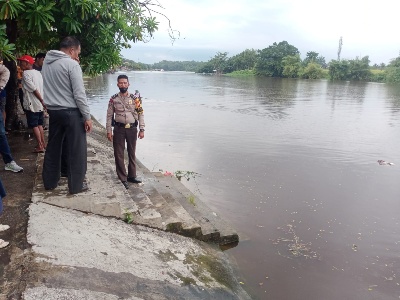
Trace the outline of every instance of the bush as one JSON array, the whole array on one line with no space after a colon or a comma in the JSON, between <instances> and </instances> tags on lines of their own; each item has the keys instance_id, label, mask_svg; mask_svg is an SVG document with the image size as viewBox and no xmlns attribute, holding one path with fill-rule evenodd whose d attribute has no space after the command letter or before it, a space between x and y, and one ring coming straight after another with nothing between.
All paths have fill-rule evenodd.
<instances>
[{"instance_id":1,"label":"bush","mask_svg":"<svg viewBox=\"0 0 400 300\"><path fill-rule=\"evenodd\" d=\"M255 74L254 70L250 69L252 70L242 70L234 71L230 73L227 73L226 76L232 76L232 77L236 76L240 77L238 76L254 76Z\"/></svg>"},{"instance_id":2,"label":"bush","mask_svg":"<svg viewBox=\"0 0 400 300\"><path fill-rule=\"evenodd\" d=\"M320 79L325 77L325 73L321 66L318 64L314 62L309 62L306 67L301 71L300 76L301 78L308 79Z\"/></svg>"}]
</instances>

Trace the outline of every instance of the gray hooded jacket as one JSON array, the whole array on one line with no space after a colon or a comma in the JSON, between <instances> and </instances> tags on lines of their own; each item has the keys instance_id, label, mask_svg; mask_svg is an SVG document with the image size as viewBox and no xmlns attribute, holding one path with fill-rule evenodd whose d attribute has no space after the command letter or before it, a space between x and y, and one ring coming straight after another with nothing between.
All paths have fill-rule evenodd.
<instances>
[{"instance_id":1,"label":"gray hooded jacket","mask_svg":"<svg viewBox=\"0 0 400 300\"><path fill-rule=\"evenodd\" d=\"M90 110L88 105L83 81L82 72L80 65L68 55L61 51L55 50L50 50L46 55L41 73L42 73L44 85L44 102L49 110L58 110L72 108L79 108L80 111L85 120L91 119Z\"/></svg>"}]
</instances>

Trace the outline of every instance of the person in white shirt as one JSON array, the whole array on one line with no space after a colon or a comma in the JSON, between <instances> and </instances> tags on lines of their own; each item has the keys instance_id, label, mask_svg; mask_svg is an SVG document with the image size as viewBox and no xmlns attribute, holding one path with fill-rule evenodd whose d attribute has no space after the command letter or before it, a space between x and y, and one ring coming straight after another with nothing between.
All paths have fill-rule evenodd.
<instances>
[{"instance_id":1,"label":"person in white shirt","mask_svg":"<svg viewBox=\"0 0 400 300\"><path fill-rule=\"evenodd\" d=\"M46 108L43 101L43 79L41 73L33 68L34 58L28 55L23 55L22 57L18 58L19 64L23 71L22 86L24 98L23 104L26 112L28 127L33 129L34 134L37 141L37 145L33 151L37 153L41 153L45 151L46 146L44 137L43 124L44 112Z\"/></svg>"}]
</instances>

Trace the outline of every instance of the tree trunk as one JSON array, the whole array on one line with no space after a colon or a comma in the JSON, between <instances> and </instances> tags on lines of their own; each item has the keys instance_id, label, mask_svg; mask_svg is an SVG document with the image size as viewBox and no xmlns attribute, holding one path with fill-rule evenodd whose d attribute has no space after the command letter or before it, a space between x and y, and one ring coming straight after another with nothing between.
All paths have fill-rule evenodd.
<instances>
[{"instance_id":1,"label":"tree trunk","mask_svg":"<svg viewBox=\"0 0 400 300\"><path fill-rule=\"evenodd\" d=\"M20 129L22 123L19 117L18 112L18 104L19 100L18 96L17 77L17 66L15 61L9 61L4 58L4 65L9 69L10 73L10 78L6 86L7 95L6 108L6 130ZM17 22L14 20L6 20L6 32L8 39L10 43L15 43L17 39Z\"/></svg>"}]
</instances>

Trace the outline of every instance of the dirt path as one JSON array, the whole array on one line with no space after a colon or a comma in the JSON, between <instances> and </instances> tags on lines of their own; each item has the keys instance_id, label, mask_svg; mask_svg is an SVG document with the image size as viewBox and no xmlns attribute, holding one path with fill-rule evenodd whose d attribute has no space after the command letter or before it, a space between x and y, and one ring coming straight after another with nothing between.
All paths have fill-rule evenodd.
<instances>
[{"instance_id":1,"label":"dirt path","mask_svg":"<svg viewBox=\"0 0 400 300\"><path fill-rule=\"evenodd\" d=\"M25 261L30 257L22 255L23 251L30 248L26 236L28 220L28 216L27 209L30 203L36 170L36 164L37 154L33 152L36 141L26 132L13 132L8 135L8 139L12 154L15 161L25 169L20 173L15 173L4 170L4 163L0 162L0 176L6 189L7 195L3 200L4 210L2 216L0 216L0 224L8 224L11 228L4 232L0 232L0 238L10 242L9 246L0 250L0 299L21 299L21 295L25 288L25 278L30 274L29 262Z\"/></svg>"}]
</instances>

